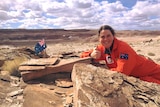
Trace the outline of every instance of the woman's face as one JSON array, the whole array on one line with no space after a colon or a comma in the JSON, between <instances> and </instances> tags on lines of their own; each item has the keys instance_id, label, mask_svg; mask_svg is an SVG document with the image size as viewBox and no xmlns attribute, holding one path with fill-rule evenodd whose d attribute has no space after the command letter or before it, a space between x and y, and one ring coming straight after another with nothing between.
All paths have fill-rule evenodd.
<instances>
[{"instance_id":1,"label":"woman's face","mask_svg":"<svg viewBox=\"0 0 160 107\"><path fill-rule=\"evenodd\" d=\"M112 34L110 30L103 30L100 32L99 39L100 43L106 48L110 48L114 39L114 36Z\"/></svg>"}]
</instances>

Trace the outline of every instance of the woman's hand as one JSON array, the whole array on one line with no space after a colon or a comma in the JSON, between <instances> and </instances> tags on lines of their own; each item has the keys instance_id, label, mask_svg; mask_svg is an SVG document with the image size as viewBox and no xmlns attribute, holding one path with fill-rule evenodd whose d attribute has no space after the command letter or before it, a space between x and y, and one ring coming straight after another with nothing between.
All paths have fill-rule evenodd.
<instances>
[{"instance_id":1,"label":"woman's hand","mask_svg":"<svg viewBox=\"0 0 160 107\"><path fill-rule=\"evenodd\" d=\"M95 48L94 48L92 53L90 55L91 58L98 59L101 57L101 53L98 49L97 47Z\"/></svg>"}]
</instances>

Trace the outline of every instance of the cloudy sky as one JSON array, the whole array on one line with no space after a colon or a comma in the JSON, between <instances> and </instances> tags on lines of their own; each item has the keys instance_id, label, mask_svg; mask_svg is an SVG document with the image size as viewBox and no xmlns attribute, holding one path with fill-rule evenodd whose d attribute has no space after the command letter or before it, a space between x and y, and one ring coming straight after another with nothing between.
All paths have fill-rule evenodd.
<instances>
[{"instance_id":1,"label":"cloudy sky","mask_svg":"<svg viewBox=\"0 0 160 107\"><path fill-rule=\"evenodd\" d=\"M0 29L8 29L12 28L17 29L17 28L26 29L55 29L59 28L70 29L96 29L100 27L102 25L107 24L113 27L114 29L119 30L160 30L160 0L1 0L0 3Z\"/></svg>"}]
</instances>

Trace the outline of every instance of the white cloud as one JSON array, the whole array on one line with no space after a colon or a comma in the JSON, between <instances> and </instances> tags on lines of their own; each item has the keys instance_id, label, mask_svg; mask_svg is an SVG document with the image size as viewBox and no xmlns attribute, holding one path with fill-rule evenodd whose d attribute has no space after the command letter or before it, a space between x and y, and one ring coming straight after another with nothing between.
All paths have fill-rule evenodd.
<instances>
[{"instance_id":1,"label":"white cloud","mask_svg":"<svg viewBox=\"0 0 160 107\"><path fill-rule=\"evenodd\" d=\"M4 0L0 2L0 19L1 23L0 24L1 28L5 28L12 27L14 24L13 28L63 28L70 29L75 28L73 29L80 28L98 28L103 24L108 24L119 30L124 29L152 29L152 30L160 28L160 0L149 0L137 1L137 2L134 6L130 8L126 7L122 4L121 0L111 3L110 3L106 1L102 1L100 2L92 0L66 0L59 2L61 1L55 0L13 0Z\"/></svg>"},{"instance_id":2,"label":"white cloud","mask_svg":"<svg viewBox=\"0 0 160 107\"><path fill-rule=\"evenodd\" d=\"M7 19L9 19L9 17L6 11L0 10L0 19L3 21Z\"/></svg>"},{"instance_id":3,"label":"white cloud","mask_svg":"<svg viewBox=\"0 0 160 107\"><path fill-rule=\"evenodd\" d=\"M160 7L158 3L153 4L148 1L138 1L136 5L132 8L132 10L127 11L123 13L123 17L119 17L119 22L121 19L121 24L123 24L127 26L127 25L130 26L134 26L134 28L130 27L127 28L138 29L146 29L157 30L159 25L156 26L158 27L153 26L150 26L156 23L155 22L159 24L160 24L158 20L160 20L160 15L158 11L159 9L160 11Z\"/></svg>"},{"instance_id":4,"label":"white cloud","mask_svg":"<svg viewBox=\"0 0 160 107\"><path fill-rule=\"evenodd\" d=\"M158 15L159 8L160 10L160 5L158 4L151 4L147 1L142 1L144 2L140 1L142 2L136 2L138 3L134 6L132 11L131 12L132 17L136 16L135 17L141 16L140 17L142 16L147 17L148 17L152 15L156 15L160 16L160 12Z\"/></svg>"},{"instance_id":5,"label":"white cloud","mask_svg":"<svg viewBox=\"0 0 160 107\"><path fill-rule=\"evenodd\" d=\"M27 20L22 20L19 22L23 23L18 27L21 28L34 28L34 26L36 26L38 22L37 23L36 19L25 19Z\"/></svg>"}]
</instances>

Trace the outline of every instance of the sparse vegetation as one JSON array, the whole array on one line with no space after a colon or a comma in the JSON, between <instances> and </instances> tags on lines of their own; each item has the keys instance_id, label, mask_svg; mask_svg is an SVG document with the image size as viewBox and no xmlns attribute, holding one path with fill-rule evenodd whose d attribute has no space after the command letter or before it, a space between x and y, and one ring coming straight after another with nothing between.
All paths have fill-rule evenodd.
<instances>
[{"instance_id":1,"label":"sparse vegetation","mask_svg":"<svg viewBox=\"0 0 160 107\"><path fill-rule=\"evenodd\" d=\"M150 52L150 53L147 54L150 56L155 56L155 54Z\"/></svg>"},{"instance_id":2,"label":"sparse vegetation","mask_svg":"<svg viewBox=\"0 0 160 107\"><path fill-rule=\"evenodd\" d=\"M137 52L141 52L140 48L139 50L138 48Z\"/></svg>"},{"instance_id":3,"label":"sparse vegetation","mask_svg":"<svg viewBox=\"0 0 160 107\"><path fill-rule=\"evenodd\" d=\"M159 62L160 60L160 58L157 58L156 61Z\"/></svg>"},{"instance_id":4,"label":"sparse vegetation","mask_svg":"<svg viewBox=\"0 0 160 107\"><path fill-rule=\"evenodd\" d=\"M27 59L26 57L22 56L21 57L17 57L12 60L5 61L2 67L2 70L9 71L10 75L14 76L21 77L21 75L18 69L20 64L24 61L28 60Z\"/></svg>"}]
</instances>

